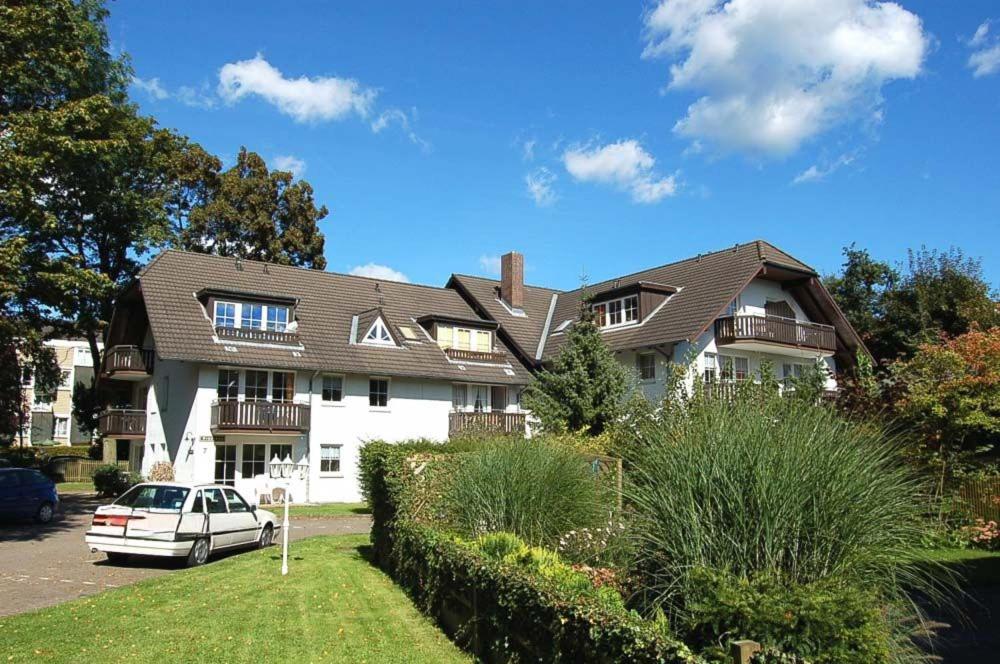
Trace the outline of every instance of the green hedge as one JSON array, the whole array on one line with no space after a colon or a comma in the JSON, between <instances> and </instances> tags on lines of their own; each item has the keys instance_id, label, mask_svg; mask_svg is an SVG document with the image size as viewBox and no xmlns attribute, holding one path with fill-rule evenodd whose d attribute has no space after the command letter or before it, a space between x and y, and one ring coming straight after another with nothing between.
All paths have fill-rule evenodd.
<instances>
[{"instance_id":1,"label":"green hedge","mask_svg":"<svg viewBox=\"0 0 1000 664\"><path fill-rule=\"evenodd\" d=\"M360 453L361 488L373 514L372 542L378 562L413 598L421 609L440 622L458 643L486 661L659 662L702 662L683 644L671 637L664 624L641 619L638 615L594 592L581 592L553 579L544 579L528 571L485 556L474 547L436 531L412 517L415 508L409 500L428 483L428 466L407 459L426 452L445 453L464 450L450 445L429 447L426 443L394 445L369 442Z\"/></svg>"}]
</instances>

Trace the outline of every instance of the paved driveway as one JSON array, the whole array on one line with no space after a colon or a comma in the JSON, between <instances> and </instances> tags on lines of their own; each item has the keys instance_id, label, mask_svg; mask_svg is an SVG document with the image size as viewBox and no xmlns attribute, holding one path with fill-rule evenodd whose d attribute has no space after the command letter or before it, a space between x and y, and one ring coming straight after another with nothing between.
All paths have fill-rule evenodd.
<instances>
[{"instance_id":1,"label":"paved driveway","mask_svg":"<svg viewBox=\"0 0 1000 664\"><path fill-rule=\"evenodd\" d=\"M60 603L183 568L183 561L170 559L133 559L125 564L110 564L103 553L91 554L84 542L84 535L89 526L94 509L104 501L89 496L68 494L62 496L62 512L49 524L43 526L29 522L0 522L0 598L0 616L14 614ZM291 520L290 539L327 534L368 533L371 521L366 515L330 518Z\"/></svg>"}]
</instances>

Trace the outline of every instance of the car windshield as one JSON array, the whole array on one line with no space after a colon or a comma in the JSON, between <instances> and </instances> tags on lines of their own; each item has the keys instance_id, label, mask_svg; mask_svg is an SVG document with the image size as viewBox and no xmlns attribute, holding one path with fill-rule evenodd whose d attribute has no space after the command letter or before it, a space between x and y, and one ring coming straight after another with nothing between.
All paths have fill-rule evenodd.
<instances>
[{"instance_id":1,"label":"car windshield","mask_svg":"<svg viewBox=\"0 0 1000 664\"><path fill-rule=\"evenodd\" d=\"M114 501L114 505L129 507L136 509L152 509L179 512L182 507L189 492L189 489L182 487L159 485L140 485L130 490Z\"/></svg>"}]
</instances>

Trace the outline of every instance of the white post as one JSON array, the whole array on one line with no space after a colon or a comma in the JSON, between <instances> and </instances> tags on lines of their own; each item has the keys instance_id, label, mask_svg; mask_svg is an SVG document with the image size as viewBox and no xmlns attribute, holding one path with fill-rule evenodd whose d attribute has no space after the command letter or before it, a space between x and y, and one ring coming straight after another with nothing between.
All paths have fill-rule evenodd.
<instances>
[{"instance_id":1,"label":"white post","mask_svg":"<svg viewBox=\"0 0 1000 664\"><path fill-rule=\"evenodd\" d=\"M288 498L290 482L286 482L285 489L283 496L284 500L284 513L282 529L283 546L282 557L282 564L281 575L288 575L288 542L289 520L289 503Z\"/></svg>"}]
</instances>

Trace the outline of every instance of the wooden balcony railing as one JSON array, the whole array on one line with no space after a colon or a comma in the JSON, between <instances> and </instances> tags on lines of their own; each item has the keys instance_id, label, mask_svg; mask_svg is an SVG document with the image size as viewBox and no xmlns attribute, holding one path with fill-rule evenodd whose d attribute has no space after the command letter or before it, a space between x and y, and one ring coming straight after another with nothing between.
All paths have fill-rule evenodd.
<instances>
[{"instance_id":1,"label":"wooden balcony railing","mask_svg":"<svg viewBox=\"0 0 1000 664\"><path fill-rule=\"evenodd\" d=\"M155 355L153 349L144 349L136 346L126 345L120 345L109 348L105 354L103 372L105 376L112 377L116 374L152 374Z\"/></svg>"},{"instance_id":2,"label":"wooden balcony railing","mask_svg":"<svg viewBox=\"0 0 1000 664\"><path fill-rule=\"evenodd\" d=\"M462 360L478 362L497 363L507 363L506 353L499 351L491 351L493 352L465 350L454 348L448 348L444 350L448 357L453 360Z\"/></svg>"},{"instance_id":3,"label":"wooden balcony railing","mask_svg":"<svg viewBox=\"0 0 1000 664\"><path fill-rule=\"evenodd\" d=\"M464 433L486 433L525 434L525 413L489 412L451 412L449 416L449 436Z\"/></svg>"},{"instance_id":4,"label":"wooden balcony railing","mask_svg":"<svg viewBox=\"0 0 1000 664\"><path fill-rule=\"evenodd\" d=\"M715 323L715 336L717 345L725 345L745 341L757 341L829 351L836 351L836 336L834 327L828 325L802 321L776 316L737 315L717 319Z\"/></svg>"},{"instance_id":5,"label":"wooden balcony railing","mask_svg":"<svg viewBox=\"0 0 1000 664\"><path fill-rule=\"evenodd\" d=\"M99 431L102 436L114 438L144 438L146 433L146 412L138 409L107 409L99 415Z\"/></svg>"},{"instance_id":6,"label":"wooden balcony railing","mask_svg":"<svg viewBox=\"0 0 1000 664\"><path fill-rule=\"evenodd\" d=\"M304 432L310 429L310 407L305 404L258 401L234 401L218 401L213 404L211 410L211 426L214 431L277 431Z\"/></svg>"},{"instance_id":7,"label":"wooden balcony railing","mask_svg":"<svg viewBox=\"0 0 1000 664\"><path fill-rule=\"evenodd\" d=\"M294 345L299 343L299 336L296 332L291 332L245 328L225 327L217 326L215 329L216 336L220 339L264 343L273 343Z\"/></svg>"}]
</instances>

